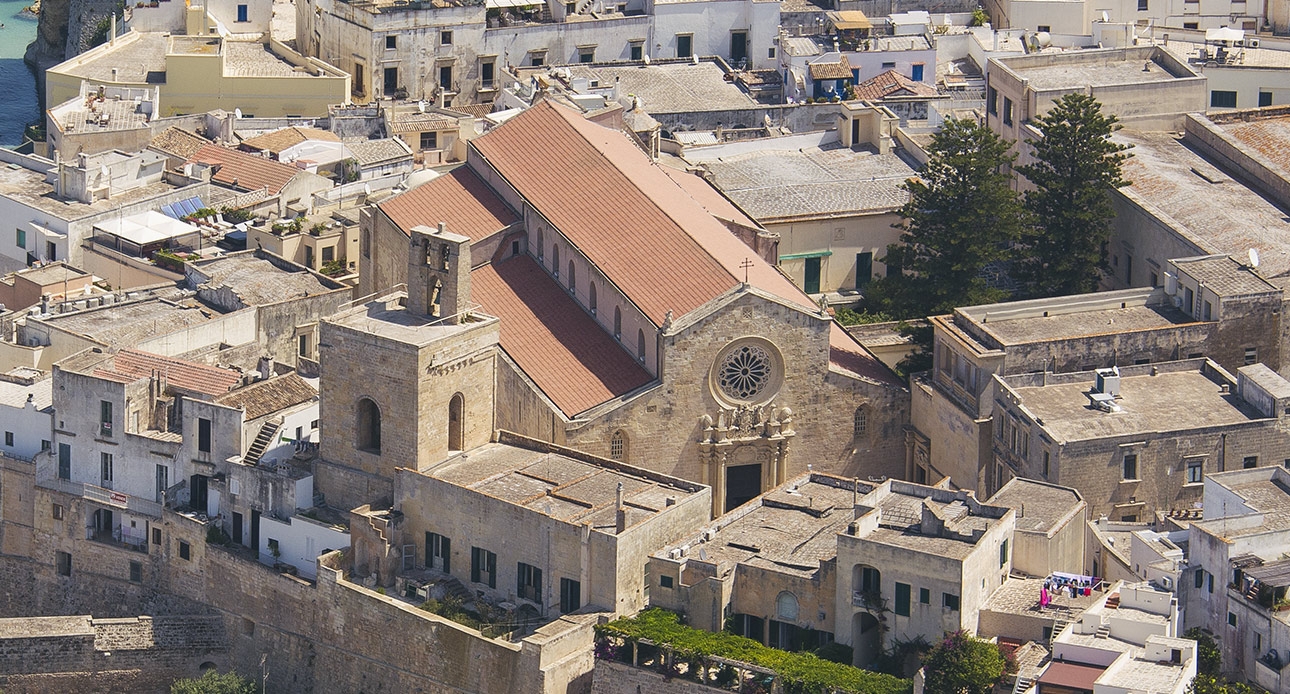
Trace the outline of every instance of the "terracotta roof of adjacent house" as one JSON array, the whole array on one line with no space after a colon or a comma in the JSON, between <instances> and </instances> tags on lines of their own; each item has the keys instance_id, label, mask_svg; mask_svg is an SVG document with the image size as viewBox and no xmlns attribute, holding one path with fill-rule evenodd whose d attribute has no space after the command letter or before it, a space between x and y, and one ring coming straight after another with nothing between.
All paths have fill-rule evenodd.
<instances>
[{"instance_id":1,"label":"terracotta roof of adjacent house","mask_svg":"<svg viewBox=\"0 0 1290 694\"><path fill-rule=\"evenodd\" d=\"M474 240L480 240L518 221L516 214L469 168L462 166L447 174L379 204L378 208L406 233L419 224L435 228L439 222L444 222L450 232L466 236Z\"/></svg>"},{"instance_id":2,"label":"terracotta roof of adjacent house","mask_svg":"<svg viewBox=\"0 0 1290 694\"><path fill-rule=\"evenodd\" d=\"M852 77L852 68L846 56L842 55L838 61L830 62L818 62L809 64L809 69L811 78L816 80L835 79L846 79Z\"/></svg>"},{"instance_id":3,"label":"terracotta roof of adjacent house","mask_svg":"<svg viewBox=\"0 0 1290 694\"><path fill-rule=\"evenodd\" d=\"M478 301L486 313L500 318L500 342L503 349L562 412L571 417L599 404L624 395L650 382L653 378L611 337L529 256L518 256L507 260L479 267L471 273L472 298Z\"/></svg>"},{"instance_id":4,"label":"terracotta roof of adjacent house","mask_svg":"<svg viewBox=\"0 0 1290 694\"><path fill-rule=\"evenodd\" d=\"M454 105L449 110L473 117L477 118L481 118L491 113L494 106L490 101L489 103Z\"/></svg>"},{"instance_id":5,"label":"terracotta roof of adjacent house","mask_svg":"<svg viewBox=\"0 0 1290 694\"><path fill-rule=\"evenodd\" d=\"M320 129L295 126L291 126L242 140L241 146L252 150L267 151L275 155L288 148L309 140L318 140L332 142L341 142L340 138L332 132Z\"/></svg>"},{"instance_id":6,"label":"terracotta roof of adjacent house","mask_svg":"<svg viewBox=\"0 0 1290 694\"><path fill-rule=\"evenodd\" d=\"M896 374L864 347L840 325L834 321L831 327L829 344L830 348L829 357L830 366L843 370L877 383L903 388L905 384Z\"/></svg>"},{"instance_id":7,"label":"terracotta roof of adjacent house","mask_svg":"<svg viewBox=\"0 0 1290 694\"><path fill-rule=\"evenodd\" d=\"M590 122L573 110L543 101L469 144L523 196L656 325L662 324L669 309L677 319L736 287L746 274L751 285L814 310L814 302L734 236L661 166L653 162L622 133Z\"/></svg>"},{"instance_id":8,"label":"terracotta roof of adjacent house","mask_svg":"<svg viewBox=\"0 0 1290 694\"><path fill-rule=\"evenodd\" d=\"M297 374L293 373L261 381L233 391L215 399L216 403L233 407L242 407L245 411L245 420L250 421L311 400L318 396L318 391Z\"/></svg>"},{"instance_id":9,"label":"terracotta roof of adjacent house","mask_svg":"<svg viewBox=\"0 0 1290 694\"><path fill-rule=\"evenodd\" d=\"M126 383L149 377L157 371L164 376L170 387L211 396L221 396L240 384L241 374L231 369L222 368L134 350L123 349L114 355L109 368L96 369L93 375Z\"/></svg>"},{"instance_id":10,"label":"terracotta roof of adjacent house","mask_svg":"<svg viewBox=\"0 0 1290 694\"><path fill-rule=\"evenodd\" d=\"M397 114L386 123L391 133L423 132L449 130L458 128L458 119L451 116L439 113L415 113Z\"/></svg>"},{"instance_id":11,"label":"terracotta roof of adjacent house","mask_svg":"<svg viewBox=\"0 0 1290 694\"><path fill-rule=\"evenodd\" d=\"M194 133L174 126L167 128L157 135L150 141L149 148L169 156L187 160L204 147L211 144L210 141Z\"/></svg>"},{"instance_id":12,"label":"terracotta roof of adjacent house","mask_svg":"<svg viewBox=\"0 0 1290 694\"><path fill-rule=\"evenodd\" d=\"M867 100L878 100L893 96L938 96L937 90L933 87L911 79L893 70L888 70L855 86L856 98Z\"/></svg>"},{"instance_id":13,"label":"terracotta roof of adjacent house","mask_svg":"<svg viewBox=\"0 0 1290 694\"><path fill-rule=\"evenodd\" d=\"M256 155L208 144L191 156L188 161L210 165L216 168L212 176L212 181L249 191L267 188L270 194L277 195L298 172L297 168Z\"/></svg>"}]
</instances>

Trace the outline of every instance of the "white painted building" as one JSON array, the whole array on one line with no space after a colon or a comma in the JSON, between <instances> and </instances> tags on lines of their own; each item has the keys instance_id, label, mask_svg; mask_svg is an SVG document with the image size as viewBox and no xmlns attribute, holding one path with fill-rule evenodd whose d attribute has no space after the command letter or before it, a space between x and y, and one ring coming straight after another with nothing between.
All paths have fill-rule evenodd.
<instances>
[{"instance_id":1,"label":"white painted building","mask_svg":"<svg viewBox=\"0 0 1290 694\"><path fill-rule=\"evenodd\" d=\"M775 67L780 3L768 0L711 0L703 3L675 0L634 0L618 3L602 0L532 3L490 1L485 5L432 6L423 2L354 4L338 0L303 0L297 3L297 42L302 54L317 57L351 73L353 98L360 103L383 97L431 100L445 106L491 102L500 88L502 72L508 67L704 56L718 56L735 65L745 61L751 67Z\"/></svg>"}]
</instances>

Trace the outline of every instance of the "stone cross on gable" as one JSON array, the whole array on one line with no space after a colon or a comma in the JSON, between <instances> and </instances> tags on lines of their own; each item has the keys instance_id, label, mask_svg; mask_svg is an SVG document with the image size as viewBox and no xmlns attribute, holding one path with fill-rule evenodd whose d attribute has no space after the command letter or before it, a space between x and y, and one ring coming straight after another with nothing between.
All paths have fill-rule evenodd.
<instances>
[{"instance_id":1,"label":"stone cross on gable","mask_svg":"<svg viewBox=\"0 0 1290 694\"><path fill-rule=\"evenodd\" d=\"M755 265L749 258L745 258L740 264L739 267L743 269L745 273L744 284L748 284L748 270Z\"/></svg>"}]
</instances>

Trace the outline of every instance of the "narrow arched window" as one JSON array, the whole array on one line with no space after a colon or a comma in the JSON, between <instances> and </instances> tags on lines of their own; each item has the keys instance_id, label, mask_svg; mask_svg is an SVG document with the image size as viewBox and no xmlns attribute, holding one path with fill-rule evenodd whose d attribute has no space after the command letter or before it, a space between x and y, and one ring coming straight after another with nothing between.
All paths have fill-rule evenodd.
<instances>
[{"instance_id":1,"label":"narrow arched window","mask_svg":"<svg viewBox=\"0 0 1290 694\"><path fill-rule=\"evenodd\" d=\"M540 227L537 231L537 256L540 261L544 258L544 236L543 231Z\"/></svg>"},{"instance_id":2,"label":"narrow arched window","mask_svg":"<svg viewBox=\"0 0 1290 694\"><path fill-rule=\"evenodd\" d=\"M867 435L867 411L865 406L861 406L855 410L853 424L853 437L857 439L862 438Z\"/></svg>"},{"instance_id":3,"label":"narrow arched window","mask_svg":"<svg viewBox=\"0 0 1290 694\"><path fill-rule=\"evenodd\" d=\"M368 398L363 398L358 401L356 416L357 422L357 436L356 445L361 450L380 454L381 444L381 413L375 402Z\"/></svg>"},{"instance_id":4,"label":"narrow arched window","mask_svg":"<svg viewBox=\"0 0 1290 694\"><path fill-rule=\"evenodd\" d=\"M610 442L610 458L614 460L625 460L627 442L626 437L623 431L619 430L612 435Z\"/></svg>"},{"instance_id":5,"label":"narrow arched window","mask_svg":"<svg viewBox=\"0 0 1290 694\"><path fill-rule=\"evenodd\" d=\"M798 600L794 594L790 592L785 591L778 594L776 601L776 611L777 619L783 621L795 622L798 620L799 610Z\"/></svg>"},{"instance_id":6,"label":"narrow arched window","mask_svg":"<svg viewBox=\"0 0 1290 694\"><path fill-rule=\"evenodd\" d=\"M453 451L463 451L464 427L464 397L461 393L457 393L450 399L448 418L448 450Z\"/></svg>"},{"instance_id":7,"label":"narrow arched window","mask_svg":"<svg viewBox=\"0 0 1290 694\"><path fill-rule=\"evenodd\" d=\"M552 271L554 276L558 278L560 271L560 256L559 247L553 243L552 250Z\"/></svg>"},{"instance_id":8,"label":"narrow arched window","mask_svg":"<svg viewBox=\"0 0 1290 694\"><path fill-rule=\"evenodd\" d=\"M589 288L589 307L592 315L596 315L597 311L597 291L595 283L591 282Z\"/></svg>"},{"instance_id":9,"label":"narrow arched window","mask_svg":"<svg viewBox=\"0 0 1290 694\"><path fill-rule=\"evenodd\" d=\"M619 307L615 307L614 316L614 338L621 341L622 322L621 311Z\"/></svg>"},{"instance_id":10,"label":"narrow arched window","mask_svg":"<svg viewBox=\"0 0 1290 694\"><path fill-rule=\"evenodd\" d=\"M567 267L567 283L568 289L572 292L576 292L576 285L575 268L573 259L569 259Z\"/></svg>"},{"instance_id":11,"label":"narrow arched window","mask_svg":"<svg viewBox=\"0 0 1290 694\"><path fill-rule=\"evenodd\" d=\"M646 358L646 346L645 335L642 329L638 329L638 338L637 342L638 360L643 363Z\"/></svg>"}]
</instances>

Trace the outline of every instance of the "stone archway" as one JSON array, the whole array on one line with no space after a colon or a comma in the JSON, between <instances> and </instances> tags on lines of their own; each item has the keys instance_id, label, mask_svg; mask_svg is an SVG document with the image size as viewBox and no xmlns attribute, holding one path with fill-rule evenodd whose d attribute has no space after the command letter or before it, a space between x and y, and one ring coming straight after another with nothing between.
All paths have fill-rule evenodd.
<instances>
[{"instance_id":1,"label":"stone archway","mask_svg":"<svg viewBox=\"0 0 1290 694\"><path fill-rule=\"evenodd\" d=\"M853 663L856 667L863 667L873 662L882 652L880 621L870 612L858 612L853 617L852 633Z\"/></svg>"}]
</instances>

